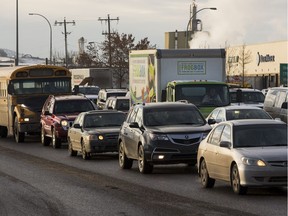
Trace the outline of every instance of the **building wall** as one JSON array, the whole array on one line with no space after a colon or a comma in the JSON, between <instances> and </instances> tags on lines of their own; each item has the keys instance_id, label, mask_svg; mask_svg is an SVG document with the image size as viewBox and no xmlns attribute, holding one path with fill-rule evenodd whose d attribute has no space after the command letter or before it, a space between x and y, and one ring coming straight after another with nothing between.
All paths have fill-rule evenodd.
<instances>
[{"instance_id":1,"label":"building wall","mask_svg":"<svg viewBox=\"0 0 288 216\"><path fill-rule=\"evenodd\" d=\"M186 35L186 31L177 31L177 30L174 32L165 32L165 49L182 49L187 48L186 44L187 40Z\"/></svg>"},{"instance_id":2,"label":"building wall","mask_svg":"<svg viewBox=\"0 0 288 216\"><path fill-rule=\"evenodd\" d=\"M280 65L282 65L282 71L286 65L286 77L287 75L288 53L288 41L278 41L280 42L262 43L264 44L245 45L244 51L245 49L246 57L250 56L250 63L245 64L244 71L244 80L246 84L250 84L252 87L260 89L277 86L284 84L282 78L280 81ZM241 54L243 50L243 45L230 47L226 49L226 73L229 82L235 82L242 83L243 73L241 62ZM287 86L287 79L286 84Z\"/></svg>"}]
</instances>

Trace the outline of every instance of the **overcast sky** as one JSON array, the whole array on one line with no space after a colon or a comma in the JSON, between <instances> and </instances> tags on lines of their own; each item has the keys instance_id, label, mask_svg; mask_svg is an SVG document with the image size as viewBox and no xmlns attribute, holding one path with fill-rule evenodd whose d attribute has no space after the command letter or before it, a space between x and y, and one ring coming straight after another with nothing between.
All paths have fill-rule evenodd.
<instances>
[{"instance_id":1,"label":"overcast sky","mask_svg":"<svg viewBox=\"0 0 288 216\"><path fill-rule=\"evenodd\" d=\"M186 31L192 0L70 0L18 0L19 26L19 54L30 54L36 57L49 57L50 33L49 26L46 20L39 16L30 16L29 13L37 13L46 17L52 25L53 39L53 52L64 56L65 51L64 40L64 26L54 26L55 21L64 22L64 16L67 22L75 21L76 25L67 24L68 40L68 52L78 51L78 39L84 37L87 42L101 42L105 39L102 33L109 30L106 22L100 22L98 18L106 19L109 13L112 20L119 17L119 21L111 21L111 29L121 33L132 34L137 41L146 37L159 48L164 48L164 32ZM197 13L197 18L202 20L204 33L198 34L192 44L193 47L205 47L216 48L244 44L253 44L287 40L287 0L196 0L197 9L209 7L217 7L217 11L209 10L204 10ZM0 13L0 48L16 50L16 0L1 0Z\"/></svg>"}]
</instances>

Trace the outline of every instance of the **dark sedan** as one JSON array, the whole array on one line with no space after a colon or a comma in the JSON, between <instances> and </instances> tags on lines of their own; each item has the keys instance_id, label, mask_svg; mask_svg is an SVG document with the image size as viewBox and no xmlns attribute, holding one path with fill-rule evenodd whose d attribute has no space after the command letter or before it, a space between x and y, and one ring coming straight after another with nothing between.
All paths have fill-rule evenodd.
<instances>
[{"instance_id":1,"label":"dark sedan","mask_svg":"<svg viewBox=\"0 0 288 216\"><path fill-rule=\"evenodd\" d=\"M68 136L69 150L70 156L76 156L79 151L82 155L83 159L90 159L91 156L96 153L111 152L117 152L118 150L117 140L121 124L122 124L126 116L124 112L109 110L95 110L97 111L92 111L80 113L78 117L75 119L74 123L68 132Z\"/></svg>"}]
</instances>

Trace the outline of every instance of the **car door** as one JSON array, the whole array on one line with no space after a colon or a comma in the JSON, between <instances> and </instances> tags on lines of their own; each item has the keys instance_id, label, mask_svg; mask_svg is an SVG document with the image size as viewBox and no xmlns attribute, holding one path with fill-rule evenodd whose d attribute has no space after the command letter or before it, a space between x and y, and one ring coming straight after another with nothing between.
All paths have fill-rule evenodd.
<instances>
[{"instance_id":1,"label":"car door","mask_svg":"<svg viewBox=\"0 0 288 216\"><path fill-rule=\"evenodd\" d=\"M217 125L210 136L209 137L207 141L206 149L204 152L204 157L207 165L208 171L211 177L213 177L218 176L217 171L216 160L218 152L217 153L217 148L224 125Z\"/></svg>"},{"instance_id":2,"label":"car door","mask_svg":"<svg viewBox=\"0 0 288 216\"><path fill-rule=\"evenodd\" d=\"M123 128L121 132L123 137L123 140L125 145L125 149L127 157L132 158L136 158L135 156L136 154L134 144L135 146L134 136L134 132L135 128L131 127L130 126L131 123L135 123L136 114L138 109L137 107L133 107L133 109L131 109L126 121L123 124Z\"/></svg>"},{"instance_id":3,"label":"car door","mask_svg":"<svg viewBox=\"0 0 288 216\"><path fill-rule=\"evenodd\" d=\"M82 113L80 113L75 120L71 128L69 128L68 133L68 140L69 138L74 150L80 151L81 149L81 137L82 133L81 128L75 128L74 126L75 124L79 124L81 127L83 124L84 114Z\"/></svg>"},{"instance_id":4,"label":"car door","mask_svg":"<svg viewBox=\"0 0 288 216\"><path fill-rule=\"evenodd\" d=\"M217 177L224 180L229 181L230 177L230 166L232 158L231 149L224 147L220 147L220 142L222 141L226 141L231 143L232 146L232 135L231 126L226 124L222 131L220 138L220 141L219 141L217 146L216 147L215 168L216 173L217 171Z\"/></svg>"},{"instance_id":5,"label":"car door","mask_svg":"<svg viewBox=\"0 0 288 216\"><path fill-rule=\"evenodd\" d=\"M55 100L51 98L51 99L52 100L48 101L47 106L44 111L45 112L42 119L43 121L43 125L45 132L46 135L51 136L52 136L52 129L51 131L53 124L54 126L54 120L52 114L53 114L53 110L55 105Z\"/></svg>"}]
</instances>

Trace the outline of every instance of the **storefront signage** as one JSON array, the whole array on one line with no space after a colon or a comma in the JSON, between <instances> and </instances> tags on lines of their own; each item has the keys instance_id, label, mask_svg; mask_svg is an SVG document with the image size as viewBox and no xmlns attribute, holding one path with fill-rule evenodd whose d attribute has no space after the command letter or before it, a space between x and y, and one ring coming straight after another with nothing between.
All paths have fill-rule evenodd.
<instances>
[{"instance_id":1,"label":"storefront signage","mask_svg":"<svg viewBox=\"0 0 288 216\"><path fill-rule=\"evenodd\" d=\"M262 55L258 52L257 51L258 57L258 64L257 64L259 67L260 63L271 62L275 62L275 56L273 55L265 54L267 55Z\"/></svg>"}]
</instances>

